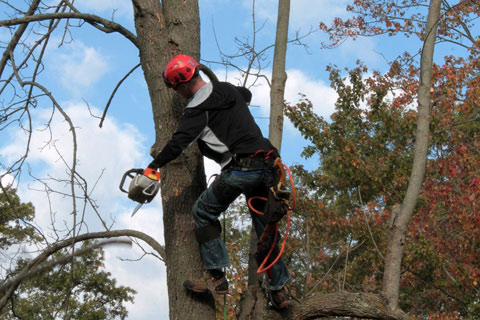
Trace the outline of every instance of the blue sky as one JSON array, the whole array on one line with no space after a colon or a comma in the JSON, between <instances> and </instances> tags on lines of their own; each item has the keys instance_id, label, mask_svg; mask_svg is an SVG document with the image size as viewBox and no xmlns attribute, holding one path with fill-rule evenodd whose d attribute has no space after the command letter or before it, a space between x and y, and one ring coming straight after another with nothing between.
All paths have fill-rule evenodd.
<instances>
[{"instance_id":1,"label":"blue sky","mask_svg":"<svg viewBox=\"0 0 480 320\"><path fill-rule=\"evenodd\" d=\"M103 129L98 128L98 119L92 118L87 108L87 103L94 114L100 116L111 93L119 79L138 63L138 51L129 41L116 34L104 34L87 26L71 29L73 37L69 43L59 47L60 33L54 37L45 57L45 70L39 79L53 94L74 120L79 140L79 172L93 183L100 177L93 194L105 219L117 229L128 228L140 230L153 236L163 244L162 211L160 197L142 208L133 219L129 215L135 206L117 189L121 176L129 168L146 166L150 160L148 149L155 142L151 107L142 70L138 69L125 81L112 102ZM286 100L294 104L302 92L313 102L316 112L326 118L333 112L336 95L330 88L326 66L333 63L341 67L354 65L359 58L372 68L385 71L389 66L380 53L391 59L404 50L397 42L380 42L373 38L347 42L336 50L322 50L320 43L326 37L317 31L303 41L309 46L308 52L301 46L289 46L287 52L287 68ZM117 257L134 259L142 255L140 249L120 248L106 248L106 268L122 284L131 286L138 291L134 304L128 304L131 320L168 319L168 306L164 264L149 255L138 262L121 262ZM201 26L201 56L204 61L219 61L218 49L213 33L214 27L221 50L227 54L236 52L234 37L252 39L252 2L247 0L200 0ZM56 112L51 131L56 142L41 148L49 138L49 133L40 130L49 117L49 104L35 109L34 120L35 134L28 163L37 177L56 176L65 177L65 167L57 151L61 151L68 163L72 144L67 125ZM346 1L308 0L295 0L291 2L290 39L297 31L304 33L316 29L320 21L329 22L335 16L345 16ZM75 2L80 10L109 18L115 8L115 20L134 32L131 1L97 0L80 0ZM36 208L36 224L48 234L52 218L44 193L33 190L41 189L40 185L27 176L23 176L18 187L22 201L32 201ZM256 16L258 25L265 25L256 38L260 49L274 43L277 2L272 0L256 1ZM26 140L25 133L13 127L0 135L0 158L3 163L9 163L22 153ZM283 157L287 164L304 163L313 168L314 161L307 162L298 156L306 143L287 120L284 130ZM251 89L253 93L252 111L264 133L268 134L269 93L268 86L264 83ZM52 196L56 226L71 223L71 203L68 199ZM235 83L239 74L232 70L225 75L223 68L210 65L219 77ZM90 231L101 230L99 221L90 209L86 213ZM207 161L207 175L219 171L217 166ZM0 28L0 40L8 39L8 33ZM5 9L1 5L0 11L3 20ZM273 50L269 50L269 57L273 58ZM268 67L264 72L269 75Z\"/></svg>"}]
</instances>

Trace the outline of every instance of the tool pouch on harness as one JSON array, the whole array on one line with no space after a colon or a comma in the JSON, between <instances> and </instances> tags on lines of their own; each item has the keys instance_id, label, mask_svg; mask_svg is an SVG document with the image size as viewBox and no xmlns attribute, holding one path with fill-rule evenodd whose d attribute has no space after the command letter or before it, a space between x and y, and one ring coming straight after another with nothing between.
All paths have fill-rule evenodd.
<instances>
[{"instance_id":1,"label":"tool pouch on harness","mask_svg":"<svg viewBox=\"0 0 480 320\"><path fill-rule=\"evenodd\" d=\"M286 174L280 158L276 158L273 165L275 172L275 177L273 182L269 189L267 200L265 207L264 216L266 222L266 226L257 243L257 252L255 257L259 267L269 254L267 264L270 264L279 254L278 244L280 237L275 238L277 231L277 223L286 215L289 208L290 191L286 190ZM272 247L272 253L268 253Z\"/></svg>"},{"instance_id":2,"label":"tool pouch on harness","mask_svg":"<svg viewBox=\"0 0 480 320\"><path fill-rule=\"evenodd\" d=\"M274 224L281 220L286 214L289 206L290 192L286 188L286 173L280 158L276 158L273 167L275 171L275 179L273 185L269 189L264 215L267 224Z\"/></svg>"}]
</instances>

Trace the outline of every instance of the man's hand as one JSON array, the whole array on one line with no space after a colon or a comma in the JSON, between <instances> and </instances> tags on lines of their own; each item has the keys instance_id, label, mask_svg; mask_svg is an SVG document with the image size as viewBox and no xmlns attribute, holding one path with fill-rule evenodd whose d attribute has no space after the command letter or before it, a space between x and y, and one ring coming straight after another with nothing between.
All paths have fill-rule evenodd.
<instances>
[{"instance_id":1,"label":"man's hand","mask_svg":"<svg viewBox=\"0 0 480 320\"><path fill-rule=\"evenodd\" d=\"M152 145L150 149L150 155L154 158L155 158L158 152L156 150L155 145Z\"/></svg>"},{"instance_id":2,"label":"man's hand","mask_svg":"<svg viewBox=\"0 0 480 320\"><path fill-rule=\"evenodd\" d=\"M159 166L154 162L156 161L152 161L148 166L148 168L155 170L157 170L158 172Z\"/></svg>"}]
</instances>

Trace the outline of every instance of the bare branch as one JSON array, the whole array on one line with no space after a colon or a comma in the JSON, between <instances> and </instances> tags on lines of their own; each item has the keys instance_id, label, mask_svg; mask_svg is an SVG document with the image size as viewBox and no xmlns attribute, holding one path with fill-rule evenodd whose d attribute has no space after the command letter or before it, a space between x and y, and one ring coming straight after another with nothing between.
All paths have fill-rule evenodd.
<instances>
[{"instance_id":1,"label":"bare branch","mask_svg":"<svg viewBox=\"0 0 480 320\"><path fill-rule=\"evenodd\" d=\"M477 116L471 119L461 121L453 123L453 124L451 125L456 126L469 123L477 121L480 121L480 115L477 115Z\"/></svg>"},{"instance_id":2,"label":"bare branch","mask_svg":"<svg viewBox=\"0 0 480 320\"><path fill-rule=\"evenodd\" d=\"M103 122L106 116L106 114L113 98L115 96L116 92L123 82L142 64L139 63L134 67L118 82L113 91L109 99L105 108L100 122L99 127L102 128Z\"/></svg>"},{"instance_id":3,"label":"bare branch","mask_svg":"<svg viewBox=\"0 0 480 320\"><path fill-rule=\"evenodd\" d=\"M362 212L365 219L365 223L366 223L369 234L372 241L377 252L382 259L383 260L385 260L385 258L379 249L375 240L369 224L368 218L364 210L360 209ZM362 206L363 207L364 206L363 201L361 194L360 185L358 191L360 202L360 203Z\"/></svg>"},{"instance_id":4,"label":"bare branch","mask_svg":"<svg viewBox=\"0 0 480 320\"><path fill-rule=\"evenodd\" d=\"M138 44L136 36L130 31L119 24L92 14L81 13L75 12L62 12L60 13L49 13L26 16L19 18L4 20L0 21L0 26L9 26L23 24L27 24L31 22L40 21L50 20L55 19L79 19L103 28L102 31L108 33L117 32L123 35L129 40L138 48Z\"/></svg>"},{"instance_id":5,"label":"bare branch","mask_svg":"<svg viewBox=\"0 0 480 320\"><path fill-rule=\"evenodd\" d=\"M4 52L0 61L0 77L3 73L3 71L8 60L10 56L11 52L13 52L21 37L25 31L28 25L28 23L22 23L16 31ZM34 1L33 1L28 10L26 13L26 16L32 16L37 9L40 2L40 0L36 0Z\"/></svg>"}]
</instances>

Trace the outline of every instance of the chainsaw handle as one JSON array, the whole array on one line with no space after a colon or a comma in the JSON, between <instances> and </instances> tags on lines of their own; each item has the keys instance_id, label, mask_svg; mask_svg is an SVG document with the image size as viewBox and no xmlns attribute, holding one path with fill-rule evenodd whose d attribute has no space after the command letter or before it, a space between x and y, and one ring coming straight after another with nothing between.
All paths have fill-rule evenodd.
<instances>
[{"instance_id":1,"label":"chainsaw handle","mask_svg":"<svg viewBox=\"0 0 480 320\"><path fill-rule=\"evenodd\" d=\"M143 174L144 169L139 169L141 168L135 169L136 168L132 169L131 169L124 173L124 174L121 180L120 185L119 187L121 191L128 194L128 191L123 188L124 186L125 181L128 175L132 180L134 178L133 174Z\"/></svg>"}]
</instances>

